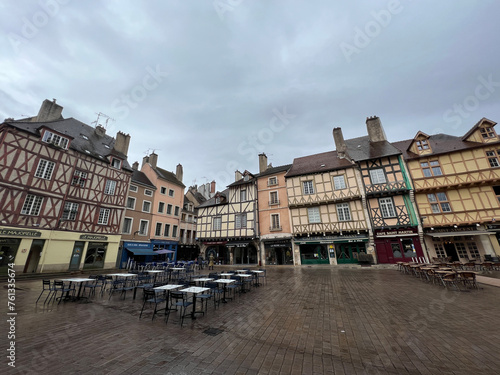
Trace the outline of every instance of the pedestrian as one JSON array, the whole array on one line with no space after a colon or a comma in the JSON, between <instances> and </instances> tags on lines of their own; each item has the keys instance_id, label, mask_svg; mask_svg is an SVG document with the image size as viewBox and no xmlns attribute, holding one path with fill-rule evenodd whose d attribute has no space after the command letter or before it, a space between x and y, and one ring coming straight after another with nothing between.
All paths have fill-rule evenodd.
<instances>
[{"instance_id":1,"label":"pedestrian","mask_svg":"<svg viewBox=\"0 0 500 375\"><path fill-rule=\"evenodd\" d=\"M213 270L214 268L214 258L213 254L210 254L209 259L209 264L208 266L209 270Z\"/></svg>"}]
</instances>

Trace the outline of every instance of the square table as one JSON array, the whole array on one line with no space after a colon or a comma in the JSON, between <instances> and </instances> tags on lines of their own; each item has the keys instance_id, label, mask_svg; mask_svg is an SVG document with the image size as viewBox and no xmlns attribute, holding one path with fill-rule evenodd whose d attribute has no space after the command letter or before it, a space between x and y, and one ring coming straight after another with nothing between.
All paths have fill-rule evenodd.
<instances>
[{"instance_id":1,"label":"square table","mask_svg":"<svg viewBox=\"0 0 500 375\"><path fill-rule=\"evenodd\" d=\"M215 280L213 278L203 277L200 278L192 279L192 281L202 283L203 285L207 282Z\"/></svg>"},{"instance_id":2,"label":"square table","mask_svg":"<svg viewBox=\"0 0 500 375\"><path fill-rule=\"evenodd\" d=\"M258 270L254 270L250 271L255 275L256 278L254 286L258 287L259 286L261 285L259 281L258 282L259 276L259 274L263 273L266 271Z\"/></svg>"},{"instance_id":3,"label":"square table","mask_svg":"<svg viewBox=\"0 0 500 375\"><path fill-rule=\"evenodd\" d=\"M238 275L241 279L242 278L243 283L246 283L251 281L248 279L253 277L253 275L247 274L240 274ZM245 293L248 291L250 291L250 288L246 289L243 286L242 292Z\"/></svg>"},{"instance_id":4,"label":"square table","mask_svg":"<svg viewBox=\"0 0 500 375\"><path fill-rule=\"evenodd\" d=\"M81 295L81 290L84 282L91 281L95 281L95 279L85 278L69 278L65 279L58 279L61 281L70 283L70 289L73 282L79 284L79 287L77 295L74 300L78 300L82 298Z\"/></svg>"},{"instance_id":5,"label":"square table","mask_svg":"<svg viewBox=\"0 0 500 375\"><path fill-rule=\"evenodd\" d=\"M216 283L223 284L223 298L221 302L223 303L227 303L226 296L226 286L229 284L236 282L236 280L232 279L219 279L215 280Z\"/></svg>"},{"instance_id":6,"label":"square table","mask_svg":"<svg viewBox=\"0 0 500 375\"><path fill-rule=\"evenodd\" d=\"M221 273L220 276L227 277L234 276L234 273Z\"/></svg>"},{"instance_id":7,"label":"square table","mask_svg":"<svg viewBox=\"0 0 500 375\"><path fill-rule=\"evenodd\" d=\"M191 317L194 321L195 318L196 320L195 313L197 313L196 309L196 294L199 294L204 292L210 290L210 288L192 286L194 287L190 287L183 289L180 290L181 292L192 293L194 294L193 299L193 306L192 310ZM199 312L198 313L203 313L203 311Z\"/></svg>"}]
</instances>

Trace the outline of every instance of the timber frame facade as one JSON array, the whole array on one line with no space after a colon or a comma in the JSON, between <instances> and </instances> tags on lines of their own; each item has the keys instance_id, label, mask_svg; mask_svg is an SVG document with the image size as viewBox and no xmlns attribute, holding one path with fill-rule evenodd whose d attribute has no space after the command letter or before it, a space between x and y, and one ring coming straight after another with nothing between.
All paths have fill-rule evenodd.
<instances>
[{"instance_id":1,"label":"timber frame facade","mask_svg":"<svg viewBox=\"0 0 500 375\"><path fill-rule=\"evenodd\" d=\"M6 120L0 127L0 244L4 254L2 261L7 259L15 263L17 272L67 271L73 269L112 268L116 264L122 220L125 209L125 201L132 171L127 162L127 153L130 136L118 132L116 140L105 134L105 129L100 126L94 128L72 118L64 119L60 115L63 107L47 100L42 105L38 116L21 120ZM43 116L45 112L57 114L51 117Z\"/></svg>"},{"instance_id":2,"label":"timber frame facade","mask_svg":"<svg viewBox=\"0 0 500 375\"><path fill-rule=\"evenodd\" d=\"M256 179L254 175L247 171L242 174L237 171L235 182L222 192L218 192L209 200L198 206L198 220L196 230L202 255L207 259L214 254L215 261L224 264L258 264L260 260L258 254L258 223Z\"/></svg>"},{"instance_id":3,"label":"timber frame facade","mask_svg":"<svg viewBox=\"0 0 500 375\"><path fill-rule=\"evenodd\" d=\"M419 131L413 139L392 143L402 151L412 178L415 191L415 198L423 223L426 244L431 258L451 257L455 261L483 260L488 256L495 256L500 253L500 227L497 223L500 217L500 139L494 128L496 123L484 117L462 137L443 134L429 135Z\"/></svg>"}]
</instances>

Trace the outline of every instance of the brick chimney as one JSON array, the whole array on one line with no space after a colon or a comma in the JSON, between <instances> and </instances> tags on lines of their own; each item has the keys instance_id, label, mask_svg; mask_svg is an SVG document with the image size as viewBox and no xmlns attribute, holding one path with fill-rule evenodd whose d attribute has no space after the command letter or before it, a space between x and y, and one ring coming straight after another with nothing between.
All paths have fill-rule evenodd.
<instances>
[{"instance_id":1,"label":"brick chimney","mask_svg":"<svg viewBox=\"0 0 500 375\"><path fill-rule=\"evenodd\" d=\"M243 177L242 173L238 170L236 170L235 173L235 182L236 182L242 179Z\"/></svg>"},{"instance_id":2,"label":"brick chimney","mask_svg":"<svg viewBox=\"0 0 500 375\"><path fill-rule=\"evenodd\" d=\"M129 134L125 134L121 132L118 132L116 136L116 140L114 145L114 149L119 152L125 155L127 155L130 141L130 137L131 138Z\"/></svg>"},{"instance_id":3,"label":"brick chimney","mask_svg":"<svg viewBox=\"0 0 500 375\"><path fill-rule=\"evenodd\" d=\"M157 160L158 156L154 153L152 153L148 156L145 156L143 159L142 166L143 166L148 163L155 169L157 165Z\"/></svg>"},{"instance_id":4,"label":"brick chimney","mask_svg":"<svg viewBox=\"0 0 500 375\"><path fill-rule=\"evenodd\" d=\"M183 168L181 164L178 164L176 167L176 173L175 173L177 180L179 180L181 183L183 179Z\"/></svg>"},{"instance_id":5,"label":"brick chimney","mask_svg":"<svg viewBox=\"0 0 500 375\"><path fill-rule=\"evenodd\" d=\"M138 169L139 164L136 160L136 162L134 162L132 166L133 170L137 171Z\"/></svg>"},{"instance_id":6,"label":"brick chimney","mask_svg":"<svg viewBox=\"0 0 500 375\"><path fill-rule=\"evenodd\" d=\"M265 171L268 167L267 160L268 160L266 154L264 153L262 153L258 155L259 157L259 173L261 173Z\"/></svg>"},{"instance_id":7,"label":"brick chimney","mask_svg":"<svg viewBox=\"0 0 500 375\"><path fill-rule=\"evenodd\" d=\"M210 184L210 195L211 197L214 193L215 195L216 189L216 183L214 179Z\"/></svg>"},{"instance_id":8,"label":"brick chimney","mask_svg":"<svg viewBox=\"0 0 500 375\"><path fill-rule=\"evenodd\" d=\"M344 139L342 131L340 127L337 127L333 129L333 136L336 147L336 149L337 153L340 158L345 158L346 156L347 147Z\"/></svg>"},{"instance_id":9,"label":"brick chimney","mask_svg":"<svg viewBox=\"0 0 500 375\"><path fill-rule=\"evenodd\" d=\"M56 103L56 99L53 99L53 101L46 100L43 101L41 106L37 116L36 115L35 121L40 122L47 122L62 119L62 113L63 107L57 104Z\"/></svg>"},{"instance_id":10,"label":"brick chimney","mask_svg":"<svg viewBox=\"0 0 500 375\"><path fill-rule=\"evenodd\" d=\"M366 122L367 129L370 141L370 142L374 142L387 141L385 132L383 128L380 120L378 116L375 116L371 117L367 117Z\"/></svg>"}]
</instances>

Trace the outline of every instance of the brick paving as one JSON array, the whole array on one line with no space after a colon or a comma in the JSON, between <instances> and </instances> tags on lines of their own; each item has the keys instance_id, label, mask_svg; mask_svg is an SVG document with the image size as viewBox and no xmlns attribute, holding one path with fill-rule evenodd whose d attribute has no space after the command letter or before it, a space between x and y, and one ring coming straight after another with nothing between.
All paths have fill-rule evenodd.
<instances>
[{"instance_id":1,"label":"brick paving","mask_svg":"<svg viewBox=\"0 0 500 375\"><path fill-rule=\"evenodd\" d=\"M255 288L215 310L210 303L207 315L196 320L186 319L184 327L180 327L178 318L172 315L167 325L161 315L152 321L149 311L139 320L141 299L133 300L131 293L123 301L119 296L94 298L88 303L71 302L34 306L41 288L41 280L21 280L17 281L16 369L8 368L5 354L0 364L0 374L289 374L438 374L443 375L496 374L500 372L500 327L498 316L500 309L500 288L483 284L481 290L468 292L449 291L439 286L427 284L409 275L404 275L393 269L356 269L329 267L277 267L268 267L266 286ZM4 314L1 339L3 353L7 352L7 327ZM0 288L0 299L6 312L6 288ZM203 332L209 328L221 330L215 336Z\"/></svg>"}]
</instances>

